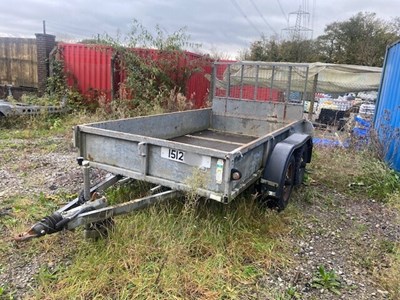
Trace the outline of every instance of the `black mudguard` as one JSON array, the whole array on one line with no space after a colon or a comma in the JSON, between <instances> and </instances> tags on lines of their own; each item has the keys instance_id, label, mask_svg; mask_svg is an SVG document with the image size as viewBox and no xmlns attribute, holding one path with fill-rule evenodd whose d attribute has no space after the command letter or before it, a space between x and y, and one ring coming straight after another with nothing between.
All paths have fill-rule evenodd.
<instances>
[{"instance_id":1,"label":"black mudguard","mask_svg":"<svg viewBox=\"0 0 400 300\"><path fill-rule=\"evenodd\" d=\"M262 178L262 183L266 188L266 190L275 193L275 198L280 198L283 190L285 171L292 155L295 157L297 167L296 170L298 170L305 167L305 165L300 167L302 155L303 157L303 163L308 163L311 161L312 145L312 140L311 136L306 134L294 133L284 140L276 144L266 164ZM295 184L300 184L301 182L300 174L295 174Z\"/></svg>"}]
</instances>

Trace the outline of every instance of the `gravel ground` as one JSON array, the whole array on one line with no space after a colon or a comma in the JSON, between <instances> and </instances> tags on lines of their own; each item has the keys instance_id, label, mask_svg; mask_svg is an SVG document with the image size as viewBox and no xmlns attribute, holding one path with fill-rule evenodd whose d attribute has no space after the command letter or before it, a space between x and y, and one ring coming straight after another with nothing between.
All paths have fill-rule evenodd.
<instances>
[{"instance_id":1,"label":"gravel ground","mask_svg":"<svg viewBox=\"0 0 400 300\"><path fill-rule=\"evenodd\" d=\"M13 196L18 195L19 197L43 194L48 195L53 195L65 193L71 195L79 192L83 186L82 172L76 161L77 153L69 141L64 138L49 137L35 140L0 140L0 147L5 149L0 152L0 219L8 215L13 216L13 206L2 204ZM12 291L14 299L23 299L32 292L37 283L35 278L41 267L54 268L56 264L67 259L67 253L61 253L55 257L49 258L49 253L30 253L29 243L18 243L12 242L15 232L8 231L6 226L0 232L0 239L11 245L11 251L6 251L5 255L0 254L0 286L6 286L8 291ZM55 238L51 235L52 242L62 244L68 247L69 233L64 233ZM107 175L104 171L94 170L90 173L92 182L99 182ZM38 242L44 244L51 241L45 238ZM41 249L46 247L38 245Z\"/></svg>"},{"instance_id":2,"label":"gravel ground","mask_svg":"<svg viewBox=\"0 0 400 300\"><path fill-rule=\"evenodd\" d=\"M9 149L4 150L0 154L1 167L0 174L0 201L17 193L24 194L36 194L42 192L48 194L54 194L60 192L60 189L72 192L76 192L81 186L82 178L80 169L76 162L76 150L67 142L61 138L49 138L31 141L19 140L7 141L10 145ZM42 150L43 145L55 145L55 151ZM5 143L5 141L0 141L0 143ZM36 152L35 149L41 149Z\"/></svg>"},{"instance_id":3,"label":"gravel ground","mask_svg":"<svg viewBox=\"0 0 400 300\"><path fill-rule=\"evenodd\" d=\"M267 285L274 286L279 290L294 287L302 299L388 299L389 293L376 282L373 275L374 272L385 270L389 265L381 251L382 245L390 245L400 240L399 214L374 200L355 200L321 187L316 187L322 193L332 193L333 204L327 206L325 203L300 204L304 213L304 231L299 240L299 234L295 233L290 237L291 243L294 247L292 260L294 267L284 270L277 270L265 279ZM335 272L341 285L339 296L323 288L319 289L312 288L312 281L319 266L323 266L325 270ZM379 264L374 263L379 260Z\"/></svg>"},{"instance_id":4,"label":"gravel ground","mask_svg":"<svg viewBox=\"0 0 400 300\"><path fill-rule=\"evenodd\" d=\"M259 280L257 293L244 296L245 299L264 299L268 296L259 293L260 287L268 291L274 290L282 292L294 287L300 299L388 299L389 295L374 279L373 272L389 267L385 257L374 257L373 261L368 259L373 255L380 255L378 251L373 251L383 245L393 243L400 240L399 215L386 206L369 199L359 200L350 199L323 186L313 186L320 195L329 195L330 203L325 200L317 200L310 203L298 202L303 214L299 230L293 230L288 237L293 255L289 267L274 269ZM2 203L14 195L49 194L56 194L61 192L76 193L81 189L82 183L81 171L75 162L76 152L64 138L47 138L33 141L19 140L0 140L0 145L4 150L0 152L0 209L0 218L13 213L11 207L5 207ZM0 254L0 283L14 293L15 299L24 298L31 293L36 284L35 276L43 265L53 268L62 261L68 264L68 257L64 255L49 260L47 253L27 255L28 244L21 245L13 244L5 256ZM334 270L341 284L340 295L336 295L330 291L311 287L312 280L318 266L323 266L327 270ZM53 242L68 245L71 234L63 233ZM93 181L97 181L105 176L104 172L97 171L93 173ZM2 230L0 238L4 240L10 240L10 232ZM51 151L41 149L43 144L53 146ZM23 150L21 155L15 155L15 148ZM380 265L369 265L378 260ZM6 141L11 147L5 146ZM41 241L46 244L46 238Z\"/></svg>"}]
</instances>

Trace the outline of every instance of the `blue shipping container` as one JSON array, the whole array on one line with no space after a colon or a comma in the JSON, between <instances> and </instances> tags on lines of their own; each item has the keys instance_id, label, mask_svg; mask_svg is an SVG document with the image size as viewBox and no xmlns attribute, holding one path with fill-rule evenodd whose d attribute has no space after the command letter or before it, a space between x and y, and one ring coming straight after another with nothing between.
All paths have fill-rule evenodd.
<instances>
[{"instance_id":1,"label":"blue shipping container","mask_svg":"<svg viewBox=\"0 0 400 300\"><path fill-rule=\"evenodd\" d=\"M385 155L385 159L389 166L398 171L400 171L400 92L400 40L387 48L383 70L374 119L374 126Z\"/></svg>"}]
</instances>

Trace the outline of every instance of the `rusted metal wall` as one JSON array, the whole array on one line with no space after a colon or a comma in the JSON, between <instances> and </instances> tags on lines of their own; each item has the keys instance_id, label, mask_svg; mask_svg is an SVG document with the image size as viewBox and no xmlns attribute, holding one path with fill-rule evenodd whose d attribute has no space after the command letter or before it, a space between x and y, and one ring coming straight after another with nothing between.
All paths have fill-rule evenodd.
<instances>
[{"instance_id":1,"label":"rusted metal wall","mask_svg":"<svg viewBox=\"0 0 400 300\"><path fill-rule=\"evenodd\" d=\"M209 102L210 88L211 84L210 83L212 68L212 59L207 59L199 55L191 53L189 57L190 59L189 63L196 63L196 60L198 65L197 71L192 74L186 83L186 97L191 100L195 108L199 108L206 107Z\"/></svg>"},{"instance_id":2,"label":"rusted metal wall","mask_svg":"<svg viewBox=\"0 0 400 300\"><path fill-rule=\"evenodd\" d=\"M0 84L3 85L9 84L18 87L38 87L37 59L37 54L36 39L20 38L12 38L2 37L0 40Z\"/></svg>"},{"instance_id":3,"label":"rusted metal wall","mask_svg":"<svg viewBox=\"0 0 400 300\"><path fill-rule=\"evenodd\" d=\"M160 62L160 67L163 68L163 65L169 64L168 70L171 81L178 83L186 81L185 85L182 89L187 100L193 104L193 108L201 108L207 106L209 97L210 81L209 79L211 74L212 66L212 60L202 55L201 55L187 51L174 53L168 52L166 53L158 50L152 49L134 48L133 51L142 58ZM120 74L114 74L114 78L120 78L119 82L123 83L126 78L126 73L122 71ZM189 72L193 73L186 79L184 80L185 72Z\"/></svg>"},{"instance_id":4,"label":"rusted metal wall","mask_svg":"<svg viewBox=\"0 0 400 300\"><path fill-rule=\"evenodd\" d=\"M212 60L205 56L187 51L181 52L164 52L153 49L136 48L132 49L137 55L146 60L152 60L159 63L160 68L167 71L170 78L178 86L183 82L185 83L180 92L184 94L188 101L192 103L194 108L201 108L206 106L208 100L210 84L209 77L207 80L207 74L210 75L212 67ZM123 83L127 76L126 72L119 70L121 71L114 74L114 78L119 80L119 82ZM188 72L192 74L187 79L186 77Z\"/></svg>"}]
</instances>

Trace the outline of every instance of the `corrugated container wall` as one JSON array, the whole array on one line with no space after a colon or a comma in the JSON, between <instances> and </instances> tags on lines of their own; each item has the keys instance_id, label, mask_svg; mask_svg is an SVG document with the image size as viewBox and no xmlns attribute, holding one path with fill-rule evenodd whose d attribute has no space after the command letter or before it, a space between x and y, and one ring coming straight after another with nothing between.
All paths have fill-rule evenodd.
<instances>
[{"instance_id":1,"label":"corrugated container wall","mask_svg":"<svg viewBox=\"0 0 400 300\"><path fill-rule=\"evenodd\" d=\"M112 59L114 51L111 47L98 45L74 44L60 43L58 47L64 63L64 68L67 77L68 85L76 87L89 103L92 101L98 101L101 97L105 100L111 100L115 92L117 96L121 85L126 79L126 72L117 68L112 69ZM206 59L202 56L191 52L186 52L177 57L171 57L171 62L177 62L176 72L169 74L172 80L179 80L179 76L184 72L178 72L186 66L192 66L197 71L186 81L185 95L194 105L195 109L205 106L208 99L208 95L210 84L209 80L204 76L211 73L211 61ZM168 57L162 57L162 55L158 50L137 48L131 50L137 53L140 57L150 59L156 61L160 59L168 60ZM122 92L129 95L129 91L123 90Z\"/></svg>"},{"instance_id":2,"label":"corrugated container wall","mask_svg":"<svg viewBox=\"0 0 400 300\"><path fill-rule=\"evenodd\" d=\"M383 147L386 162L395 170L400 171L400 89L400 40L387 48L380 89L378 96L374 121L374 127L377 132L379 140Z\"/></svg>"},{"instance_id":3,"label":"corrugated container wall","mask_svg":"<svg viewBox=\"0 0 400 300\"><path fill-rule=\"evenodd\" d=\"M58 46L64 61L64 66L69 86L75 86L86 98L98 99L99 96L103 96L106 100L111 99L111 60L113 51L110 47L94 45L60 43Z\"/></svg>"}]
</instances>

